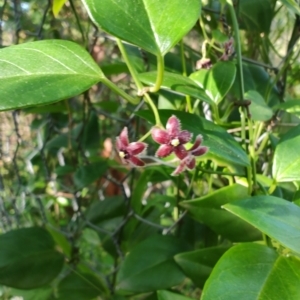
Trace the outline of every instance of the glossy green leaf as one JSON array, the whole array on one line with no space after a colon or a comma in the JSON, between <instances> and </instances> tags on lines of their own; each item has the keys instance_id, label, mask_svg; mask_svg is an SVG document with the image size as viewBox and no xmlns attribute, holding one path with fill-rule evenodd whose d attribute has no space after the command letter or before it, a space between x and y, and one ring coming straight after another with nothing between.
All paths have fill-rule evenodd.
<instances>
[{"instance_id":1,"label":"glossy green leaf","mask_svg":"<svg viewBox=\"0 0 300 300\"><path fill-rule=\"evenodd\" d=\"M285 299L292 300L296 300L300 299L300 291L299 287L300 277L300 261L293 257L287 257L278 255L276 251L268 247L262 245L251 243L236 245L236 246L227 251L219 261L213 270L203 289L201 300L210 300L214 299L225 300L281 300Z\"/></svg>"},{"instance_id":2,"label":"glossy green leaf","mask_svg":"<svg viewBox=\"0 0 300 300\"><path fill-rule=\"evenodd\" d=\"M158 300L193 300L192 298L184 296L180 294L175 293L165 290L161 290L157 291L157 296Z\"/></svg>"},{"instance_id":3,"label":"glossy green leaf","mask_svg":"<svg viewBox=\"0 0 300 300\"><path fill-rule=\"evenodd\" d=\"M300 254L300 207L283 199L271 196L256 196L254 197L245 199L222 206L227 210L253 225L267 235L274 239L287 248Z\"/></svg>"},{"instance_id":4,"label":"glossy green leaf","mask_svg":"<svg viewBox=\"0 0 300 300\"><path fill-rule=\"evenodd\" d=\"M243 220L232 215L224 210L221 206L227 203L231 203L247 197L247 188L238 184L234 184L220 189L203 197L191 200L181 202L180 205L187 209L194 219L209 226L213 231L235 242L250 241L261 239L261 233L256 229Z\"/></svg>"},{"instance_id":5,"label":"glossy green leaf","mask_svg":"<svg viewBox=\"0 0 300 300\"><path fill-rule=\"evenodd\" d=\"M230 89L234 82L236 74L236 67L234 63L230 62L217 62L211 69L207 70L203 69L191 74L190 77L193 80L203 89L204 89L209 98L216 104L220 103L221 101L226 95Z\"/></svg>"},{"instance_id":6,"label":"glossy green leaf","mask_svg":"<svg viewBox=\"0 0 300 300\"><path fill-rule=\"evenodd\" d=\"M181 241L171 236L160 236L156 235L146 239L135 247L125 258L125 259L121 265L117 278L117 289L127 292L146 292L169 288L180 283L185 277L175 262L173 256L186 250L185 247Z\"/></svg>"},{"instance_id":7,"label":"glossy green leaf","mask_svg":"<svg viewBox=\"0 0 300 300\"><path fill-rule=\"evenodd\" d=\"M250 90L244 95L245 99L246 99L251 101L251 105L249 107L250 112L251 116L251 119L255 121L267 121L271 119L273 115L273 112L271 108L266 104L264 99L261 95L261 94L254 90Z\"/></svg>"},{"instance_id":8,"label":"glossy green leaf","mask_svg":"<svg viewBox=\"0 0 300 300\"><path fill-rule=\"evenodd\" d=\"M192 280L197 287L202 288L204 284L209 276L215 265L220 258L230 247L221 246L223 247L214 247L201 249L176 255L174 258L176 262L181 268L186 275L188 277Z\"/></svg>"},{"instance_id":9,"label":"glossy green leaf","mask_svg":"<svg viewBox=\"0 0 300 300\"><path fill-rule=\"evenodd\" d=\"M208 146L209 150L205 157L215 160L221 164L229 164L246 166L249 165L249 161L247 155L238 143L234 139L231 135L227 133L224 129L217 125L203 118L196 115L190 114L185 112L170 110L159 110L161 121L165 124L170 116L174 114L180 119L183 128L193 133L195 138L200 133L203 137L203 145ZM148 120L153 124L155 123L153 115L151 111L141 111L136 114Z\"/></svg>"},{"instance_id":10,"label":"glossy green leaf","mask_svg":"<svg viewBox=\"0 0 300 300\"><path fill-rule=\"evenodd\" d=\"M64 263L64 256L54 249L54 242L50 234L44 229L36 227L31 228L24 228L10 231L0 236L0 284L22 289L30 289L39 287L45 285L53 280L60 272Z\"/></svg>"},{"instance_id":11,"label":"glossy green leaf","mask_svg":"<svg viewBox=\"0 0 300 300\"><path fill-rule=\"evenodd\" d=\"M59 284L57 290L58 300L73 300L77 299L84 300L94 300L98 296L103 296L106 292L105 287L104 289L103 284L94 274L80 271L76 271L71 273L62 280Z\"/></svg>"},{"instance_id":12,"label":"glossy green leaf","mask_svg":"<svg viewBox=\"0 0 300 300\"><path fill-rule=\"evenodd\" d=\"M52 10L55 17L57 17L63 6L67 0L53 0L52 5Z\"/></svg>"},{"instance_id":13,"label":"glossy green leaf","mask_svg":"<svg viewBox=\"0 0 300 300\"><path fill-rule=\"evenodd\" d=\"M164 74L163 82L160 88L171 92L182 95L188 95L206 102L212 104L212 100L206 95L205 90L197 85L194 81L187 77L185 77L179 74L166 72ZM148 72L146 73L139 74L139 79L148 85L154 85L157 77L157 72Z\"/></svg>"},{"instance_id":14,"label":"glossy green leaf","mask_svg":"<svg viewBox=\"0 0 300 300\"><path fill-rule=\"evenodd\" d=\"M74 181L78 189L82 189L82 188L87 186L103 176L106 171L108 167L108 166L107 162L103 161L92 163L91 164L84 166L80 166L74 175Z\"/></svg>"},{"instance_id":15,"label":"glossy green leaf","mask_svg":"<svg viewBox=\"0 0 300 300\"><path fill-rule=\"evenodd\" d=\"M85 6L91 19L105 31L123 40L140 47L156 55L160 54L164 55L194 26L200 14L200 2L196 0L175 0L169 1L147 0L127 0L120 1L104 0L100 1L94 0L82 0Z\"/></svg>"},{"instance_id":16,"label":"glossy green leaf","mask_svg":"<svg viewBox=\"0 0 300 300\"><path fill-rule=\"evenodd\" d=\"M282 138L276 147L273 160L273 165L272 169L273 177L277 182L283 182L300 180L300 157L299 153L300 141L300 124L294 128L288 131Z\"/></svg>"},{"instance_id":17,"label":"glossy green leaf","mask_svg":"<svg viewBox=\"0 0 300 300\"><path fill-rule=\"evenodd\" d=\"M100 81L105 76L89 54L81 47L73 42L62 40L46 40L42 41L33 42L7 47L0 50L0 80L1 86L0 90L1 94L0 110L4 110L20 108L29 106L47 104L78 95Z\"/></svg>"}]
</instances>

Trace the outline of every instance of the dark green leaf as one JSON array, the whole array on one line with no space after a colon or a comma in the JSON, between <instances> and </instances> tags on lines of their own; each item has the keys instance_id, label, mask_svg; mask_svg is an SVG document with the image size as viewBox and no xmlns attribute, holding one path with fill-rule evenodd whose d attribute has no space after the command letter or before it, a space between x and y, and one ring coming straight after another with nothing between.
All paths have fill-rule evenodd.
<instances>
[{"instance_id":1,"label":"dark green leaf","mask_svg":"<svg viewBox=\"0 0 300 300\"><path fill-rule=\"evenodd\" d=\"M194 81L187 77L185 77L179 74L165 72L161 89L164 89L168 91L182 95L188 95L193 97L204 101L208 103L213 103L211 99L207 96L203 88L199 87ZM139 74L139 79L143 82L149 85L154 85L157 76L157 72L149 72L145 73Z\"/></svg>"},{"instance_id":2,"label":"dark green leaf","mask_svg":"<svg viewBox=\"0 0 300 300\"><path fill-rule=\"evenodd\" d=\"M180 283L184 278L184 276L175 262L173 256L185 250L185 247L180 240L170 236L157 236L155 235L145 240L136 246L126 257L120 268L117 279L117 289L129 292L146 292L169 288Z\"/></svg>"},{"instance_id":3,"label":"dark green leaf","mask_svg":"<svg viewBox=\"0 0 300 300\"><path fill-rule=\"evenodd\" d=\"M278 144L275 149L274 160L272 171L274 179L278 182L293 181L300 180L300 157L299 153L300 141L300 124L294 128L288 131L282 138Z\"/></svg>"},{"instance_id":4,"label":"dark green leaf","mask_svg":"<svg viewBox=\"0 0 300 300\"><path fill-rule=\"evenodd\" d=\"M53 280L60 272L64 263L64 257L58 252L54 250L54 241L48 232L41 228L33 227L10 231L0 236L0 284L1 284L21 289L30 289L39 287L45 285Z\"/></svg>"},{"instance_id":5,"label":"dark green leaf","mask_svg":"<svg viewBox=\"0 0 300 300\"><path fill-rule=\"evenodd\" d=\"M191 114L184 112L169 110L158 110L162 121L165 125L170 116L174 114L180 119L183 128L191 132L196 136L200 133L203 137L203 145L208 146L209 148L209 152L205 157L212 159L217 161L217 163L224 164L224 162L228 164L239 165L245 166L249 165L249 161L247 155L238 143L234 139L231 135L227 133L224 129L205 119L196 115ZM146 119L150 122L154 124L154 118L152 112L148 111L141 111L136 114Z\"/></svg>"},{"instance_id":6,"label":"dark green leaf","mask_svg":"<svg viewBox=\"0 0 300 300\"><path fill-rule=\"evenodd\" d=\"M234 63L228 62L219 62L214 65L212 69L208 70L203 69L191 74L190 77L193 80L203 89L204 89L207 95L213 102L217 104L221 102L221 101L226 95L230 89L234 82L236 74L236 67Z\"/></svg>"},{"instance_id":7,"label":"dark green leaf","mask_svg":"<svg viewBox=\"0 0 300 300\"><path fill-rule=\"evenodd\" d=\"M202 288L205 282L209 276L215 265L220 258L230 247L221 246L223 247L214 247L202 249L197 250L176 255L174 258L177 263L181 268L188 278L189 277L193 281L196 286Z\"/></svg>"},{"instance_id":8,"label":"dark green leaf","mask_svg":"<svg viewBox=\"0 0 300 300\"><path fill-rule=\"evenodd\" d=\"M165 54L194 26L200 14L200 2L196 0L174 0L165 2L154 0L128 0L120 2L109 0L95 1L97 0L84 0L83 2L92 20L105 31L123 40L140 47L154 54Z\"/></svg>"},{"instance_id":9,"label":"dark green leaf","mask_svg":"<svg viewBox=\"0 0 300 300\"><path fill-rule=\"evenodd\" d=\"M0 76L1 88L1 99L0 110L5 110L37 105L47 104L74 96L79 94L86 90L99 81L105 76L89 54L83 48L72 42L63 40L46 40L44 41L32 42L8 47L0 50L0 66L1 72Z\"/></svg>"},{"instance_id":10,"label":"dark green leaf","mask_svg":"<svg viewBox=\"0 0 300 300\"><path fill-rule=\"evenodd\" d=\"M244 220L248 222L272 238L278 241L279 243L293 251L300 253L300 207L283 199L271 196L257 196L245 199L224 205L224 208Z\"/></svg>"},{"instance_id":11,"label":"dark green leaf","mask_svg":"<svg viewBox=\"0 0 300 300\"><path fill-rule=\"evenodd\" d=\"M272 110L265 102L265 101L258 91L250 90L244 95L245 99L250 100L251 100L251 104L249 108L251 114L251 118L255 121L267 121L271 119L273 115L273 111Z\"/></svg>"},{"instance_id":12,"label":"dark green leaf","mask_svg":"<svg viewBox=\"0 0 300 300\"><path fill-rule=\"evenodd\" d=\"M189 211L193 218L209 226L215 232L233 241L252 241L261 239L261 233L246 222L234 216L223 210L221 206L227 203L233 203L246 197L247 197L247 188L237 184L236 184L222 188L206 196L196 199L184 201L179 203Z\"/></svg>"},{"instance_id":13,"label":"dark green leaf","mask_svg":"<svg viewBox=\"0 0 300 300\"><path fill-rule=\"evenodd\" d=\"M248 31L257 31L258 33L265 32L265 33L269 32L273 16L274 1L270 0L241 0L239 4L239 17L241 21L242 25L244 25Z\"/></svg>"},{"instance_id":14,"label":"dark green leaf","mask_svg":"<svg viewBox=\"0 0 300 300\"><path fill-rule=\"evenodd\" d=\"M77 299L84 300L90 300L94 299L98 296L103 296L106 292L102 282L93 274L85 272L75 271L77 272L73 272L61 281L58 286L58 300L73 300Z\"/></svg>"},{"instance_id":15,"label":"dark green leaf","mask_svg":"<svg viewBox=\"0 0 300 300\"><path fill-rule=\"evenodd\" d=\"M268 247L262 245L251 243L244 243L236 246L227 251L219 261L213 270L211 275L205 285L202 295L201 300L210 300L214 299L227 300L281 300L285 299L292 300L296 300L300 299L300 291L299 287L300 277L300 261L293 257L279 256L276 251Z\"/></svg>"},{"instance_id":16,"label":"dark green leaf","mask_svg":"<svg viewBox=\"0 0 300 300\"><path fill-rule=\"evenodd\" d=\"M158 293L157 294L158 300L193 300L192 298L188 297L175 293L165 290L160 290L156 292Z\"/></svg>"},{"instance_id":17,"label":"dark green leaf","mask_svg":"<svg viewBox=\"0 0 300 300\"><path fill-rule=\"evenodd\" d=\"M16 296L16 298L12 298L15 299L21 299L17 297L19 297L21 297L22 300L49 300L52 290L50 287L46 287L42 288L29 290L23 290L13 289L10 291L10 295L15 296Z\"/></svg>"},{"instance_id":18,"label":"dark green leaf","mask_svg":"<svg viewBox=\"0 0 300 300\"><path fill-rule=\"evenodd\" d=\"M82 189L82 188L87 186L103 176L106 171L108 167L108 166L107 162L103 161L98 161L100 162L95 162L88 165L79 167L75 174L74 175L74 181L78 189Z\"/></svg>"}]
</instances>

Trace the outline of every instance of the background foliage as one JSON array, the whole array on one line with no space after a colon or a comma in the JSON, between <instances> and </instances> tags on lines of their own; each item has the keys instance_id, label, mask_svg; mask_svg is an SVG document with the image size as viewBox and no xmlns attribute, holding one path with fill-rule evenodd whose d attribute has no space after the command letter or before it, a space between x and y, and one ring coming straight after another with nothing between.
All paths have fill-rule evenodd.
<instances>
[{"instance_id":1,"label":"background foliage","mask_svg":"<svg viewBox=\"0 0 300 300\"><path fill-rule=\"evenodd\" d=\"M0 139L0 299L48 300L145 299L150 300L279 299L300 300L300 214L299 201L300 163L299 157L300 137L299 113L300 89L300 9L298 0L235 0L175 0L169 1L147 0L125 0L117 2L109 0L26 0L1 0L0 5L0 108L1 112ZM173 114L179 119L184 130L203 137L203 145L209 147L209 153L197 159L196 169L176 176L170 175L178 164L173 157L164 159L155 158L156 146L149 136L152 125L164 126ZM141 157L147 164L142 168L133 168L122 163L115 150L115 140L124 127L128 128L130 141L145 140L148 144L148 154Z\"/></svg>"}]
</instances>

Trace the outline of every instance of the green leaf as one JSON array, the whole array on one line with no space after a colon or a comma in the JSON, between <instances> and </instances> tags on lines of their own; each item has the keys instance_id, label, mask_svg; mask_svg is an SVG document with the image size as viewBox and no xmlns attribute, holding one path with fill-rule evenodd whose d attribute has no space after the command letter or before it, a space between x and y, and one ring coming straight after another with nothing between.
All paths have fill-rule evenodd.
<instances>
[{"instance_id":1,"label":"green leaf","mask_svg":"<svg viewBox=\"0 0 300 300\"><path fill-rule=\"evenodd\" d=\"M83 48L73 42L61 40L47 40L43 41L33 42L7 47L0 50L0 69L1 97L0 110L4 110L20 108L29 106L47 104L64 99L75 96L83 92L102 79L104 75L92 58Z\"/></svg>"},{"instance_id":2,"label":"green leaf","mask_svg":"<svg viewBox=\"0 0 300 300\"><path fill-rule=\"evenodd\" d=\"M52 6L52 10L55 17L57 17L63 6L67 0L53 0Z\"/></svg>"},{"instance_id":3,"label":"green leaf","mask_svg":"<svg viewBox=\"0 0 300 300\"><path fill-rule=\"evenodd\" d=\"M249 90L244 96L246 100L251 100L251 104L249 108L251 115L251 119L255 121L267 121L271 119L273 115L273 112L271 108L266 104L264 99L261 95L261 94L254 90Z\"/></svg>"},{"instance_id":4,"label":"green leaf","mask_svg":"<svg viewBox=\"0 0 300 300\"><path fill-rule=\"evenodd\" d=\"M20 289L33 289L45 285L53 280L60 272L64 263L64 256L54 249L54 242L50 234L44 229L36 227L31 228L24 228L10 231L0 236L0 284L1 284Z\"/></svg>"},{"instance_id":5,"label":"green leaf","mask_svg":"<svg viewBox=\"0 0 300 300\"><path fill-rule=\"evenodd\" d=\"M200 133L203 137L203 145L208 146L209 150L205 157L210 158L216 161L221 164L229 164L247 166L249 165L249 161L247 155L238 143L234 139L231 135L227 133L224 129L217 125L203 118L196 115L184 112L171 110L159 110L159 114L161 118L161 121L165 124L170 116L174 114L180 119L183 128L191 132L196 136ZM136 114L146 119L153 124L155 124L154 118L152 112L148 111L141 111Z\"/></svg>"},{"instance_id":6,"label":"green leaf","mask_svg":"<svg viewBox=\"0 0 300 300\"><path fill-rule=\"evenodd\" d=\"M242 27L246 28L249 31L256 31L260 33L262 32L266 33L269 32L273 16L274 0L250 0L252 1L245 0L241 0L239 4L239 20L241 20Z\"/></svg>"},{"instance_id":7,"label":"green leaf","mask_svg":"<svg viewBox=\"0 0 300 300\"><path fill-rule=\"evenodd\" d=\"M166 289L178 284L184 279L184 276L175 262L173 256L185 250L185 247L180 240L170 236L159 236L155 235L138 244L126 257L121 266L117 278L117 289L127 292L145 292L154 291L160 289Z\"/></svg>"},{"instance_id":8,"label":"green leaf","mask_svg":"<svg viewBox=\"0 0 300 300\"><path fill-rule=\"evenodd\" d=\"M156 292L158 293L157 294L158 300L193 300L192 298L188 297L175 293L165 290L160 290Z\"/></svg>"},{"instance_id":9,"label":"green leaf","mask_svg":"<svg viewBox=\"0 0 300 300\"><path fill-rule=\"evenodd\" d=\"M237 216L253 225L267 235L276 240L282 245L291 250L300 253L300 207L283 199L271 196L257 196L245 199L224 205L224 208Z\"/></svg>"},{"instance_id":10,"label":"green leaf","mask_svg":"<svg viewBox=\"0 0 300 300\"><path fill-rule=\"evenodd\" d=\"M92 163L91 164L84 166L80 166L74 175L74 182L78 189L81 189L89 185L95 181L103 176L106 171L108 167L108 166L107 162L103 161Z\"/></svg>"},{"instance_id":11,"label":"green leaf","mask_svg":"<svg viewBox=\"0 0 300 300\"><path fill-rule=\"evenodd\" d=\"M106 292L101 281L93 274L85 272L76 271L71 273L60 282L58 286L58 300L72 300L76 299L85 300L90 300L94 299L98 296L103 296Z\"/></svg>"},{"instance_id":12,"label":"green leaf","mask_svg":"<svg viewBox=\"0 0 300 300\"><path fill-rule=\"evenodd\" d=\"M236 67L234 63L230 62L219 62L214 65L212 69L208 70L200 70L190 75L190 78L196 82L202 89L204 89L209 98L216 104L220 103L221 101L226 95L230 89L234 82L236 74Z\"/></svg>"},{"instance_id":13,"label":"green leaf","mask_svg":"<svg viewBox=\"0 0 300 300\"><path fill-rule=\"evenodd\" d=\"M233 184L233 185L222 188L212 193L200 198L181 202L180 205L187 209L194 219L207 225L215 232L235 242L250 241L261 239L261 233L246 222L234 216L222 209L222 205L240 200L248 196L247 192L247 188L238 184Z\"/></svg>"},{"instance_id":14,"label":"green leaf","mask_svg":"<svg viewBox=\"0 0 300 300\"><path fill-rule=\"evenodd\" d=\"M201 300L210 300L214 299L227 300L281 300L285 299L292 300L296 300L300 299L300 291L299 287L300 277L300 261L293 257L289 257L279 256L276 251L268 247L262 245L251 243L245 243L233 247L224 254L213 270L203 289Z\"/></svg>"},{"instance_id":15,"label":"green leaf","mask_svg":"<svg viewBox=\"0 0 300 300\"><path fill-rule=\"evenodd\" d=\"M280 102L280 98L278 90L275 85L269 92L269 88L273 81L272 80L269 74L263 67L257 66L253 64L247 63L243 63L244 90L246 92L250 90L254 90L260 93L266 101L267 104L271 106L276 105ZM240 97L240 86L239 81L237 76L232 88L231 92L233 92L234 96L239 99Z\"/></svg>"},{"instance_id":16,"label":"green leaf","mask_svg":"<svg viewBox=\"0 0 300 300\"><path fill-rule=\"evenodd\" d=\"M294 128L288 131L282 138L276 147L274 155L272 171L274 179L278 182L283 182L300 180L300 157L299 153L300 141L300 124Z\"/></svg>"},{"instance_id":17,"label":"green leaf","mask_svg":"<svg viewBox=\"0 0 300 300\"><path fill-rule=\"evenodd\" d=\"M161 84L161 89L163 89L179 95L188 95L206 102L212 104L212 100L206 95L205 90L197 85L194 81L187 77L174 73L164 72L164 76L162 86ZM148 72L146 73L139 74L139 79L144 83L150 85L154 85L156 81L157 76L157 72Z\"/></svg>"},{"instance_id":18,"label":"green leaf","mask_svg":"<svg viewBox=\"0 0 300 300\"><path fill-rule=\"evenodd\" d=\"M42 288L29 290L27 290L12 289L9 294L12 296L16 296L16 298L11 298L14 299L20 299L17 297L21 297L22 300L49 300L52 290L50 287L46 287Z\"/></svg>"},{"instance_id":19,"label":"green leaf","mask_svg":"<svg viewBox=\"0 0 300 300\"><path fill-rule=\"evenodd\" d=\"M175 0L169 1L147 0L129 0L118 2L111 0L104 0L100 1L92 0L84 0L83 2L91 19L105 31L123 40L140 47L156 55L160 54L164 55L194 26L200 15L200 2L197 0Z\"/></svg>"},{"instance_id":20,"label":"green leaf","mask_svg":"<svg viewBox=\"0 0 300 300\"><path fill-rule=\"evenodd\" d=\"M300 15L300 8L298 3L293 0L280 0L280 2L286 6L289 10L296 14Z\"/></svg>"},{"instance_id":21,"label":"green leaf","mask_svg":"<svg viewBox=\"0 0 300 300\"><path fill-rule=\"evenodd\" d=\"M176 263L180 266L183 271L194 283L197 287L202 288L204 284L209 276L215 265L220 258L230 247L221 246L223 247L215 247L207 248L179 254L174 257Z\"/></svg>"}]
</instances>

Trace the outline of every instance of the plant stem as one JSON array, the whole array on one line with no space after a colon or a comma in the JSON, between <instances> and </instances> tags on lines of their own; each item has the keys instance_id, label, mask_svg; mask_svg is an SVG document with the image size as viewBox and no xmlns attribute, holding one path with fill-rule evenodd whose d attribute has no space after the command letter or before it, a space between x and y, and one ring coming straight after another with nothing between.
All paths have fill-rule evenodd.
<instances>
[{"instance_id":1,"label":"plant stem","mask_svg":"<svg viewBox=\"0 0 300 300\"><path fill-rule=\"evenodd\" d=\"M187 71L185 58L184 51L184 47L183 38L180 43L180 51L181 55L182 69L183 69L182 72L183 76L187 77ZM187 110L189 113L193 113L193 109L191 103L191 97L188 95L185 96L187 105Z\"/></svg>"},{"instance_id":2,"label":"plant stem","mask_svg":"<svg viewBox=\"0 0 300 300\"><path fill-rule=\"evenodd\" d=\"M128 56L124 46L121 40L117 38L116 41L123 58L126 64L133 79L138 89L138 91L141 91L143 89L143 85L139 79L138 78L138 74L136 70L131 63Z\"/></svg>"},{"instance_id":3,"label":"plant stem","mask_svg":"<svg viewBox=\"0 0 300 300\"><path fill-rule=\"evenodd\" d=\"M125 62L136 85L138 89L138 95L144 88L144 87L140 80L139 80L137 71L136 70L131 63L128 56L124 46L121 40L120 39L116 39L119 48ZM161 127L162 126L159 115L158 110L156 106L148 93L144 93L144 96L147 103L151 108L153 112L155 117L156 125ZM164 68L164 64L162 67Z\"/></svg>"},{"instance_id":4,"label":"plant stem","mask_svg":"<svg viewBox=\"0 0 300 300\"><path fill-rule=\"evenodd\" d=\"M228 6L232 21L234 32L235 44L235 48L237 55L238 74L239 78L240 92L240 100L244 100L244 95L245 93L244 88L243 69L242 62L241 43L239 33L239 28L234 8L232 0L227 0ZM254 150L250 148L255 146L250 144L248 151L251 164L250 167L247 167L248 189L249 194L253 193L252 192L252 177L255 182L256 178L255 169L252 168L255 166L255 161L253 156ZM246 137L246 113L245 108L240 108L241 122L242 129L241 134L242 138L244 142L245 149L247 150ZM248 128L252 127L252 122L248 117ZM252 134L252 140L249 142L253 142L253 131L251 134L249 129L249 135Z\"/></svg>"},{"instance_id":5,"label":"plant stem","mask_svg":"<svg viewBox=\"0 0 300 300\"><path fill-rule=\"evenodd\" d=\"M162 84L163 80L164 72L164 57L162 55L158 54L157 57L157 76L156 81L154 86L149 88L149 91L152 92L157 92L160 88Z\"/></svg>"},{"instance_id":6,"label":"plant stem","mask_svg":"<svg viewBox=\"0 0 300 300\"><path fill-rule=\"evenodd\" d=\"M134 98L126 93L111 81L107 78L105 77L101 79L102 82L111 89L125 99L129 102L135 105L139 103L141 101L137 98Z\"/></svg>"}]
</instances>

